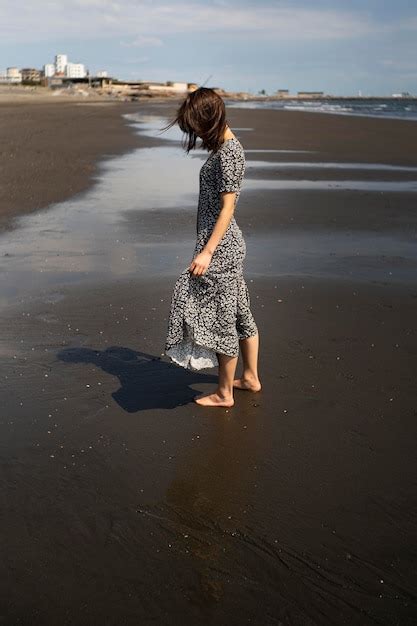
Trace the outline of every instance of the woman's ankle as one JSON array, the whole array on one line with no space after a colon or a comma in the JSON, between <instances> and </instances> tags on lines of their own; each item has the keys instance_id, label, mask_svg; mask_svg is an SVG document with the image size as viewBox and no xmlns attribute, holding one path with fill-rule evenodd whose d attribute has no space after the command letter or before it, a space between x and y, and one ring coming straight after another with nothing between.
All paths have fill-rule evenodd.
<instances>
[{"instance_id":1,"label":"woman's ankle","mask_svg":"<svg viewBox=\"0 0 417 626\"><path fill-rule=\"evenodd\" d=\"M227 399L231 397L233 397L233 386L231 387L218 387L216 391L217 395L222 398Z\"/></svg>"},{"instance_id":2,"label":"woman's ankle","mask_svg":"<svg viewBox=\"0 0 417 626\"><path fill-rule=\"evenodd\" d=\"M245 380L257 382L259 381L259 377L257 372L253 372L253 371L248 369L244 369L242 374L242 378Z\"/></svg>"}]
</instances>

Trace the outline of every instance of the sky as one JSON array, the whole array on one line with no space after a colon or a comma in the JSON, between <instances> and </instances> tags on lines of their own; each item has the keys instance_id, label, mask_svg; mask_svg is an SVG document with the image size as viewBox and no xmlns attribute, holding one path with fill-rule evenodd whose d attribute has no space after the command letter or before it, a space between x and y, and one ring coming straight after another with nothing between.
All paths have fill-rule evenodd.
<instances>
[{"instance_id":1,"label":"sky","mask_svg":"<svg viewBox=\"0 0 417 626\"><path fill-rule=\"evenodd\" d=\"M417 0L251 0L165 0L70 0L60 1L38 0L0 0L0 71L10 66L42 68L45 63L52 62L56 53L67 54L71 62L84 63L93 75L97 70L107 70L110 76L128 80L182 81L234 91L274 93L277 89L288 89L292 92L317 90L334 95L386 95L407 91L417 96Z\"/></svg>"}]
</instances>

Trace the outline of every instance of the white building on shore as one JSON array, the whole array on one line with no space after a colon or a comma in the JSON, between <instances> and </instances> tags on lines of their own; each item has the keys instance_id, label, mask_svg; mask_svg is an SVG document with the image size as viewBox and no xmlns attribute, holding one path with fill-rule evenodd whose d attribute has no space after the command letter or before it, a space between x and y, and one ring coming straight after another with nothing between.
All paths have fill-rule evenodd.
<instances>
[{"instance_id":1,"label":"white building on shore","mask_svg":"<svg viewBox=\"0 0 417 626\"><path fill-rule=\"evenodd\" d=\"M55 74L62 75L64 75L66 66L68 63L68 59L67 55L62 54L59 54L55 55Z\"/></svg>"},{"instance_id":2,"label":"white building on shore","mask_svg":"<svg viewBox=\"0 0 417 626\"><path fill-rule=\"evenodd\" d=\"M14 83L14 84L22 82L22 74L20 70L16 67L8 67L6 72L0 72L0 83L7 84Z\"/></svg>"},{"instance_id":3,"label":"white building on shore","mask_svg":"<svg viewBox=\"0 0 417 626\"><path fill-rule=\"evenodd\" d=\"M88 74L84 64L80 63L73 63L68 61L68 55L64 54L55 55L54 63L49 63L44 65L44 74L45 78L59 77L74 78L85 78Z\"/></svg>"},{"instance_id":4,"label":"white building on shore","mask_svg":"<svg viewBox=\"0 0 417 626\"><path fill-rule=\"evenodd\" d=\"M84 64L76 63L72 63L68 62L66 65L65 70L65 76L69 78L85 78L87 75Z\"/></svg>"},{"instance_id":5,"label":"white building on shore","mask_svg":"<svg viewBox=\"0 0 417 626\"><path fill-rule=\"evenodd\" d=\"M55 72L55 65L52 63L48 63L43 66L44 74L45 77L48 78L54 76Z\"/></svg>"}]
</instances>

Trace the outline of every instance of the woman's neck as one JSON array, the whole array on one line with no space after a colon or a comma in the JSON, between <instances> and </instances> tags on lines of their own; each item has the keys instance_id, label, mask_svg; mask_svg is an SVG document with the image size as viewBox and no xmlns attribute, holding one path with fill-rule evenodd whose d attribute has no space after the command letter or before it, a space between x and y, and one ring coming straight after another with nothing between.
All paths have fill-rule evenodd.
<instances>
[{"instance_id":1,"label":"woman's neck","mask_svg":"<svg viewBox=\"0 0 417 626\"><path fill-rule=\"evenodd\" d=\"M227 124L223 137L223 141L225 141L229 139L234 138L235 136L230 129L230 128Z\"/></svg>"}]
</instances>

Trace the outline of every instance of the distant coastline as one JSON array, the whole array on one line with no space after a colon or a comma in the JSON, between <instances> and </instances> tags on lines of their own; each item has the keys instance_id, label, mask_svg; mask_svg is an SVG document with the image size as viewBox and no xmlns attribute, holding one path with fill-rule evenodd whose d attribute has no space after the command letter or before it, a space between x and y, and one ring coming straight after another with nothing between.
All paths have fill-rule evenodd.
<instances>
[{"instance_id":1,"label":"distant coastline","mask_svg":"<svg viewBox=\"0 0 417 626\"><path fill-rule=\"evenodd\" d=\"M394 95L386 97L362 96L304 95L298 94L293 96L252 94L219 90L227 105L233 107L253 108L292 111L300 111L331 114L373 117L417 121L417 96ZM171 103L175 105L182 101L186 93L163 93L156 91L126 91L122 93L105 91L89 86L84 83L58 88L36 86L8 85L0 85L0 104L26 104L70 102L82 104L109 105L116 102L131 103Z\"/></svg>"},{"instance_id":2,"label":"distant coastline","mask_svg":"<svg viewBox=\"0 0 417 626\"><path fill-rule=\"evenodd\" d=\"M116 89L102 89L89 85L85 82L69 82L64 85L48 86L12 84L0 84L0 100L17 97L51 98L52 97L61 99L65 97L73 98L119 101L155 100L174 101L183 98L188 91L162 91L146 89L133 81L130 86L127 82L123 83L127 88L123 92ZM292 94L279 92L272 94L253 93L238 91L232 91L216 88L215 90L224 98L242 101L267 102L281 102L302 101L315 102L319 101L330 102L386 102L417 103L417 95L405 94L394 94L390 96L338 95L327 94L320 92L300 92Z\"/></svg>"}]
</instances>

